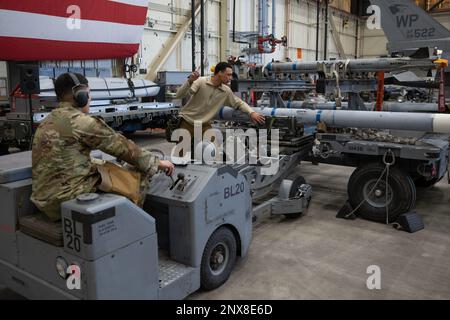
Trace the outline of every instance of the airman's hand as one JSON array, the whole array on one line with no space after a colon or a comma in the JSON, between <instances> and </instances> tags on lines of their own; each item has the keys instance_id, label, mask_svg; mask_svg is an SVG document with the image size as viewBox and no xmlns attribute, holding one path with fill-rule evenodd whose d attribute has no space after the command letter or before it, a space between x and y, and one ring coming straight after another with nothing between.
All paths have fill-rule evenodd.
<instances>
[{"instance_id":1,"label":"airman's hand","mask_svg":"<svg viewBox=\"0 0 450 320\"><path fill-rule=\"evenodd\" d=\"M190 84L191 84L197 80L200 76L199 72L197 71L193 72L189 77L188 80Z\"/></svg>"},{"instance_id":2,"label":"airman's hand","mask_svg":"<svg viewBox=\"0 0 450 320\"><path fill-rule=\"evenodd\" d=\"M165 160L160 160L159 164L158 169L163 171L167 173L165 174L168 176L172 176L174 169L174 165L172 162Z\"/></svg>"},{"instance_id":3,"label":"airman's hand","mask_svg":"<svg viewBox=\"0 0 450 320\"><path fill-rule=\"evenodd\" d=\"M251 121L255 123L262 124L266 123L265 122L265 117L261 114L256 112L252 112L250 115Z\"/></svg>"}]
</instances>

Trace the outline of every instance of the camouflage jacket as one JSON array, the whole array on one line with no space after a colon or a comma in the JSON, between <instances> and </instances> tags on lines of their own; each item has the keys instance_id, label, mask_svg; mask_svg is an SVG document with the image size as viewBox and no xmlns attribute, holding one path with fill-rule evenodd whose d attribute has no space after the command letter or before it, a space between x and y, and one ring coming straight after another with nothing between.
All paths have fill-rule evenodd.
<instances>
[{"instance_id":1,"label":"camouflage jacket","mask_svg":"<svg viewBox=\"0 0 450 320\"><path fill-rule=\"evenodd\" d=\"M69 103L63 101L57 109L53 110L37 129L33 140L32 157L32 175L33 183L31 199L38 209L44 212L53 220L60 220L60 203L72 199L81 194L95 191L101 175L97 172L95 164L91 163L90 152L97 149L116 157L132 165L142 172L152 175L158 170L158 158L151 153L138 147L135 143L127 139L113 130L102 120L83 113Z\"/></svg>"}]
</instances>

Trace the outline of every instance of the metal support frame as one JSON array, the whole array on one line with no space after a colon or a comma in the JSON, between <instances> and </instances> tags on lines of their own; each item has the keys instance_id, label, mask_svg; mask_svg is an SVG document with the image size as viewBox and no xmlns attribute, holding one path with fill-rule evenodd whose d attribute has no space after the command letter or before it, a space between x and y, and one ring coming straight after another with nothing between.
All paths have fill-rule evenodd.
<instances>
[{"instance_id":1,"label":"metal support frame","mask_svg":"<svg viewBox=\"0 0 450 320\"><path fill-rule=\"evenodd\" d=\"M195 16L196 18L195 9L195 0L191 0L191 39L192 43L191 47L192 53L192 71L193 73L196 69L196 58L195 49L196 45L195 30ZM202 6L200 6L200 11L202 10Z\"/></svg>"},{"instance_id":2,"label":"metal support frame","mask_svg":"<svg viewBox=\"0 0 450 320\"><path fill-rule=\"evenodd\" d=\"M325 0L325 22L324 41L324 60L327 60L328 40L328 14L329 4L329 0Z\"/></svg>"},{"instance_id":3,"label":"metal support frame","mask_svg":"<svg viewBox=\"0 0 450 320\"><path fill-rule=\"evenodd\" d=\"M430 12L434 10L436 8L441 4L445 1L444 0L440 0L437 2L429 9L426 11Z\"/></svg>"},{"instance_id":4,"label":"metal support frame","mask_svg":"<svg viewBox=\"0 0 450 320\"><path fill-rule=\"evenodd\" d=\"M285 0L285 30L286 36L288 40L288 45L286 49L285 50L285 54L284 56L286 61L288 61L289 55L289 43L291 42L290 39L290 30L289 32L290 26L290 21L291 9L291 5L290 0Z\"/></svg>"},{"instance_id":5,"label":"metal support frame","mask_svg":"<svg viewBox=\"0 0 450 320\"><path fill-rule=\"evenodd\" d=\"M444 113L446 111L445 100L445 68L441 68L440 71L439 91L438 96L438 108L440 113Z\"/></svg>"},{"instance_id":6,"label":"metal support frame","mask_svg":"<svg viewBox=\"0 0 450 320\"><path fill-rule=\"evenodd\" d=\"M319 59L319 40L320 22L320 0L317 0L317 11L316 24L317 22L316 31L316 59L314 60L318 61Z\"/></svg>"},{"instance_id":7,"label":"metal support frame","mask_svg":"<svg viewBox=\"0 0 450 320\"><path fill-rule=\"evenodd\" d=\"M257 92L271 92L296 91L309 91L314 89L314 85L310 84L303 80L241 80L241 78L238 82L238 91L241 92L249 91L249 90Z\"/></svg>"},{"instance_id":8,"label":"metal support frame","mask_svg":"<svg viewBox=\"0 0 450 320\"><path fill-rule=\"evenodd\" d=\"M339 58L344 59L346 59L346 55L342 43L340 39L339 33L336 27L334 19L333 14L331 13L328 18L330 23L331 28L331 32L336 46L338 52Z\"/></svg>"},{"instance_id":9,"label":"metal support frame","mask_svg":"<svg viewBox=\"0 0 450 320\"><path fill-rule=\"evenodd\" d=\"M235 43L245 44L249 45L250 48L251 46L250 42L244 41L236 40L236 0L233 0L233 24L232 37L233 37L232 41ZM241 34L243 33L241 32L240 32Z\"/></svg>"},{"instance_id":10,"label":"metal support frame","mask_svg":"<svg viewBox=\"0 0 450 320\"><path fill-rule=\"evenodd\" d=\"M384 94L384 85L385 73L384 71L380 71L377 73L378 79L377 95L376 106L376 111L382 111L383 106Z\"/></svg>"},{"instance_id":11,"label":"metal support frame","mask_svg":"<svg viewBox=\"0 0 450 320\"><path fill-rule=\"evenodd\" d=\"M192 19L190 16L181 26L173 38L169 39L154 60L149 66L146 79L153 81L157 78L157 74L165 63L176 47L183 38L189 27L191 25ZM200 11L200 6L198 3L195 9L195 16L197 16Z\"/></svg>"},{"instance_id":12,"label":"metal support frame","mask_svg":"<svg viewBox=\"0 0 450 320\"><path fill-rule=\"evenodd\" d=\"M201 46L200 53L201 59L200 63L201 69L201 76L205 75L205 24L205 6L203 1L201 1L200 6L201 6L200 13L200 48Z\"/></svg>"},{"instance_id":13,"label":"metal support frame","mask_svg":"<svg viewBox=\"0 0 450 320\"><path fill-rule=\"evenodd\" d=\"M355 58L356 60L359 56L358 54L359 46L359 21L357 18L356 22L355 41Z\"/></svg>"},{"instance_id":14,"label":"metal support frame","mask_svg":"<svg viewBox=\"0 0 450 320\"><path fill-rule=\"evenodd\" d=\"M230 54L229 43L229 0L221 0L220 5L220 60L225 62Z\"/></svg>"},{"instance_id":15,"label":"metal support frame","mask_svg":"<svg viewBox=\"0 0 450 320\"><path fill-rule=\"evenodd\" d=\"M339 80L339 86L342 93L358 93L368 91L375 91L374 89L376 86L376 79L358 79L356 80ZM318 87L317 91L324 94L331 94L335 93L336 83L336 79L322 79L317 82Z\"/></svg>"}]
</instances>

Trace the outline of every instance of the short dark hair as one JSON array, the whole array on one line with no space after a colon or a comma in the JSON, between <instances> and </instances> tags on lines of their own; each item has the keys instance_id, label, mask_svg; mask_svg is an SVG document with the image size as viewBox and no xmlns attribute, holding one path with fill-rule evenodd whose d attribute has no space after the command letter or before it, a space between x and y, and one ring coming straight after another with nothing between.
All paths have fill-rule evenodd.
<instances>
[{"instance_id":1,"label":"short dark hair","mask_svg":"<svg viewBox=\"0 0 450 320\"><path fill-rule=\"evenodd\" d=\"M217 64L214 70L214 74L216 75L220 72L224 71L228 68L231 68L232 70L232 65L227 62L221 62Z\"/></svg>"},{"instance_id":2,"label":"short dark hair","mask_svg":"<svg viewBox=\"0 0 450 320\"><path fill-rule=\"evenodd\" d=\"M54 83L55 91L58 101L61 101L64 97L67 94L72 92L72 88L76 85L73 80L71 76L67 73L64 73L59 76ZM73 73L77 78L79 80L80 84L83 84L88 85L88 80L82 75L78 73Z\"/></svg>"}]
</instances>

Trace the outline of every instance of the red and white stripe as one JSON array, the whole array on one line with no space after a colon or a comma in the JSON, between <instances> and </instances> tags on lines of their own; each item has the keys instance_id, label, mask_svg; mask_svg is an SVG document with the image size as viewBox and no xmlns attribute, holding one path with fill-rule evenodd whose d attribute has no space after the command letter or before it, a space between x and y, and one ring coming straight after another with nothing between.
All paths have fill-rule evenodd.
<instances>
[{"instance_id":1,"label":"red and white stripe","mask_svg":"<svg viewBox=\"0 0 450 320\"><path fill-rule=\"evenodd\" d=\"M0 0L0 60L12 60L16 61L35 60L79 60L115 58L132 56L137 52L142 34L147 12L148 0L14 0ZM67 9L74 4L80 8L80 28L70 29L67 22L72 20L72 13L67 13Z\"/></svg>"}]
</instances>

